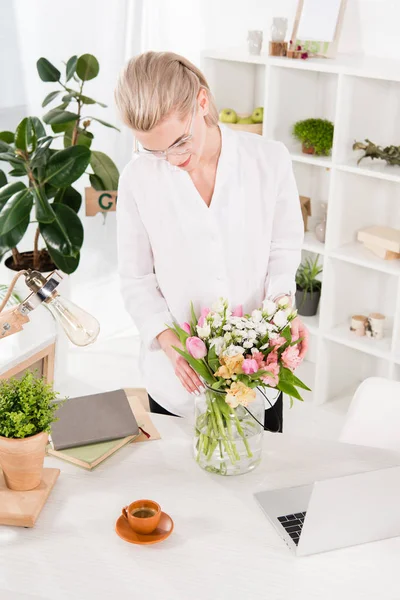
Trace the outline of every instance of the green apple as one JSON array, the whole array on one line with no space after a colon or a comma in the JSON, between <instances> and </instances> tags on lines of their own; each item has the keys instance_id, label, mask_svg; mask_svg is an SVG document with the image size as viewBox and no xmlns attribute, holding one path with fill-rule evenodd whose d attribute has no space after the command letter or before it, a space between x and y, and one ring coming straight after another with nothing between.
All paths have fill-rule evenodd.
<instances>
[{"instance_id":1,"label":"green apple","mask_svg":"<svg viewBox=\"0 0 400 600\"><path fill-rule=\"evenodd\" d=\"M238 119L237 113L232 109L230 108L224 108L219 114L219 120L224 123L236 123Z\"/></svg>"},{"instance_id":2,"label":"green apple","mask_svg":"<svg viewBox=\"0 0 400 600\"><path fill-rule=\"evenodd\" d=\"M252 121L255 123L263 123L263 114L264 110L263 107L257 107L259 108L255 108L252 114Z\"/></svg>"},{"instance_id":3,"label":"green apple","mask_svg":"<svg viewBox=\"0 0 400 600\"><path fill-rule=\"evenodd\" d=\"M248 117L244 117L238 118L237 124L253 124L253 121L251 116L246 116Z\"/></svg>"}]
</instances>

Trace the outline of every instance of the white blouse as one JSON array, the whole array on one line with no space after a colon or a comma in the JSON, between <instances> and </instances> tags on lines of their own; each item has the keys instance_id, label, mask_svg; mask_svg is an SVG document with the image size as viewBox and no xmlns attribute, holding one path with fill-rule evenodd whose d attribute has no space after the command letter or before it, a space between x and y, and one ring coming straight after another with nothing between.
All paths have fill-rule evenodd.
<instances>
[{"instance_id":1,"label":"white blouse","mask_svg":"<svg viewBox=\"0 0 400 600\"><path fill-rule=\"evenodd\" d=\"M298 194L288 151L280 142L267 141L261 136L232 130L221 125L222 144L211 205L207 207L187 172L153 157L136 157L127 164L120 178L117 211L119 270L122 294L128 311L134 320L142 340L140 363L146 387L150 395L170 412L187 417L193 413L193 397L184 389L156 338L174 319L181 324L190 318L190 301L199 315L201 308L208 307L220 297L227 297L232 307L242 303L245 312L250 312L261 305L264 298L295 291L295 274L300 261L303 236L303 224Z\"/></svg>"}]
</instances>

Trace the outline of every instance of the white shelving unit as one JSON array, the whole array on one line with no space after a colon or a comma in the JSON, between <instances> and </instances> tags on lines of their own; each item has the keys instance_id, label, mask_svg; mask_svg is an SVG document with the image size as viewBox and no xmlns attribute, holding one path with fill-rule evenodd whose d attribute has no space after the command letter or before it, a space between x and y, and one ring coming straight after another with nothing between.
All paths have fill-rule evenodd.
<instances>
[{"instance_id":1,"label":"white shelving unit","mask_svg":"<svg viewBox=\"0 0 400 600\"><path fill-rule=\"evenodd\" d=\"M389 167L384 162L367 159L356 165L360 154L352 151L352 143L367 138L380 145L400 144L400 62L372 57L340 56L336 60L320 59L294 60L266 56L250 56L241 49L204 51L202 59L202 67L216 99L218 109L232 107L238 112L251 112L255 106L264 106L263 136L284 142L292 156L294 171L300 194L311 197L313 215L304 240L303 253L318 255L323 267L323 286L318 316L304 319L311 333L310 350L300 375L314 392L305 398L317 404L334 401L341 405L344 398L350 398L359 383L366 377L376 375L400 380L400 261L386 261L378 258L356 241L356 233L362 227L376 224L400 228L400 167ZM300 146L292 139L291 130L296 121L310 117L330 119L336 125L331 157L318 157L302 154ZM387 317L386 337L380 341L354 336L349 330L351 314L365 314L382 311ZM316 239L313 230L321 215L321 202L328 204L326 243L322 244Z\"/></svg>"}]
</instances>

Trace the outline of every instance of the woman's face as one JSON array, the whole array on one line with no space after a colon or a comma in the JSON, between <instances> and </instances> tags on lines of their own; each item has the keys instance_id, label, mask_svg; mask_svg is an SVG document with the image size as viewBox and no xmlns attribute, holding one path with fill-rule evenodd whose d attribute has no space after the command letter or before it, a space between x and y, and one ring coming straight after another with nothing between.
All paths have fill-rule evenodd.
<instances>
[{"instance_id":1,"label":"woman's face","mask_svg":"<svg viewBox=\"0 0 400 600\"><path fill-rule=\"evenodd\" d=\"M187 116L182 118L176 113L172 113L166 119L151 130L147 132L134 131L135 136L143 148L148 151L167 151L167 159L171 164L189 172L196 168L203 152L205 143L207 126L204 118L208 111L208 98L204 89L201 89L196 100L196 104ZM190 140L180 146L179 142L191 134Z\"/></svg>"}]
</instances>

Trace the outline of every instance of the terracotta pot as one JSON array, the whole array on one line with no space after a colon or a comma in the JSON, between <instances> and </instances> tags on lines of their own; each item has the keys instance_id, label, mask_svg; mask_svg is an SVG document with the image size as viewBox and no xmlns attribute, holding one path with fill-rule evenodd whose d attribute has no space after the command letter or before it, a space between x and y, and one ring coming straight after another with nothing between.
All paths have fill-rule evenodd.
<instances>
[{"instance_id":1,"label":"terracotta pot","mask_svg":"<svg viewBox=\"0 0 400 600\"><path fill-rule=\"evenodd\" d=\"M302 152L306 154L314 155L315 153L315 147L313 146L307 147L303 142L302 147Z\"/></svg>"},{"instance_id":2,"label":"terracotta pot","mask_svg":"<svg viewBox=\"0 0 400 600\"><path fill-rule=\"evenodd\" d=\"M48 436L47 432L43 432L36 435L22 439L8 438L0 436L0 463L7 487L14 490L23 491L31 490L39 486L42 478L43 465Z\"/></svg>"}]
</instances>

